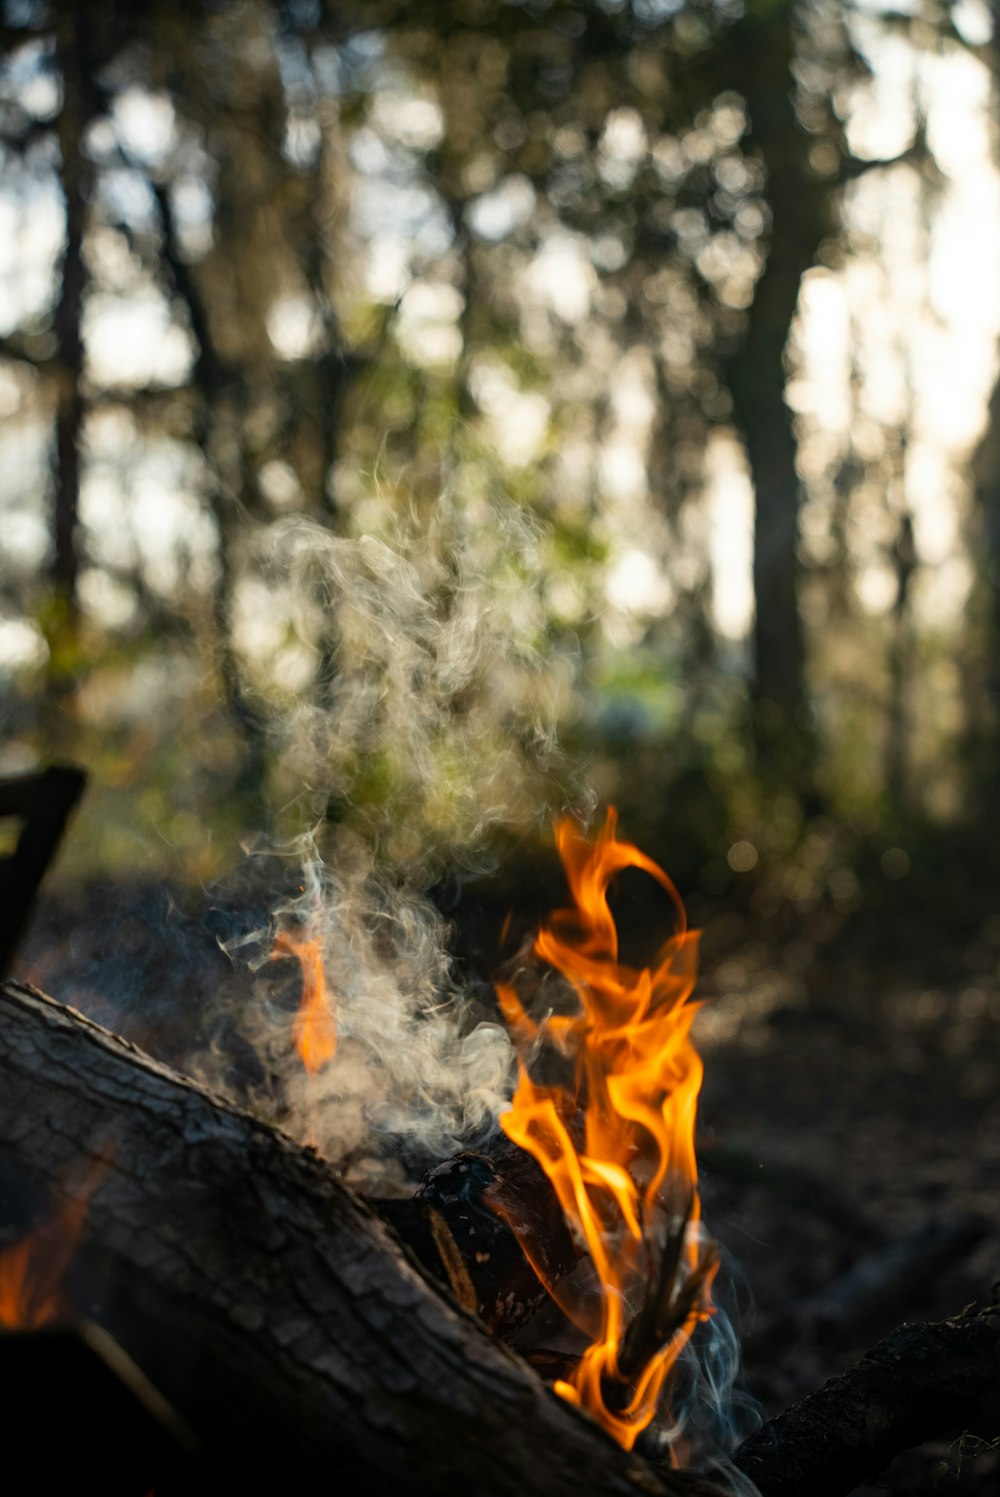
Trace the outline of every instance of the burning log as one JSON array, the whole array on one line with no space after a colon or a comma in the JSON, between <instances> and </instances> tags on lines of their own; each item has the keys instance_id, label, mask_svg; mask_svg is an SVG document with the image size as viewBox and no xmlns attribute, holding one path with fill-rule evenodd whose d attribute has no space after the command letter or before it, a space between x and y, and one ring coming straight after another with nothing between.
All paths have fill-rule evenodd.
<instances>
[{"instance_id":1,"label":"burning log","mask_svg":"<svg viewBox=\"0 0 1000 1497\"><path fill-rule=\"evenodd\" d=\"M449 1285L464 1308L476 1314L496 1337L505 1338L524 1325L549 1297L546 1288L519 1245L519 1233L530 1237L538 1246L546 1282L557 1283L576 1266L578 1255L551 1186L533 1158L501 1136L487 1152L464 1152L429 1171L414 1199L372 1202L430 1274Z\"/></svg>"},{"instance_id":2,"label":"burning log","mask_svg":"<svg viewBox=\"0 0 1000 1497\"><path fill-rule=\"evenodd\" d=\"M573 903L542 922L532 948L535 955L563 978L575 1000L569 1013L554 1010L535 1021L510 983L496 984L497 997L518 1051L519 1076L511 1107L500 1119L505 1134L540 1163L590 1261L591 1283L566 1295L547 1276L531 1232L512 1222L522 1247L564 1313L589 1341L568 1377L553 1383L559 1395L585 1409L627 1450L653 1421L672 1373L696 1326L715 1315L710 1289L718 1266L717 1251L701 1231L693 1131L703 1066L690 1037L698 933L688 931L683 903L667 874L638 848L617 838L617 816L611 808L594 840L583 837L568 818L556 823L556 837ZM659 883L672 907L673 929L652 967L632 967L619 960L619 935L607 894L616 874L639 869ZM640 1307L629 1316L626 1306L635 1295Z\"/></svg>"},{"instance_id":3,"label":"burning log","mask_svg":"<svg viewBox=\"0 0 1000 1497\"><path fill-rule=\"evenodd\" d=\"M280 1458L289 1483L334 1472L342 1487L395 1497L460 1490L488 1497L577 1497L583 1470L589 1492L615 1497L713 1489L710 1483L656 1476L543 1386L527 1367L421 1278L378 1217L350 1192L322 1159L28 986L7 983L0 991L0 1147L5 1167L56 1199L87 1150L108 1160L88 1205L86 1228L67 1285L78 1310L108 1330L215 1457L224 1451L229 1485L263 1461Z\"/></svg>"},{"instance_id":4,"label":"burning log","mask_svg":"<svg viewBox=\"0 0 1000 1497\"><path fill-rule=\"evenodd\" d=\"M964 1427L986 1397L995 1392L1000 1381L1000 1300L943 1322L903 1325L866 1354L850 1371L833 1379L751 1435L736 1452L734 1462L756 1485L763 1497L843 1497L865 1479L881 1472L899 1452Z\"/></svg>"}]
</instances>

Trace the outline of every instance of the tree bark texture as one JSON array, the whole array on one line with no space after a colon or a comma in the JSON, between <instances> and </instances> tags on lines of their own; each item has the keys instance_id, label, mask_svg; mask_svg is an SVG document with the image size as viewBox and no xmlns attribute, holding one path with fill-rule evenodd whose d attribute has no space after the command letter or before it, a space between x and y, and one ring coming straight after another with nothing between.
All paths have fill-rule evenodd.
<instances>
[{"instance_id":1,"label":"tree bark texture","mask_svg":"<svg viewBox=\"0 0 1000 1497\"><path fill-rule=\"evenodd\" d=\"M385 1226L318 1157L82 1017L19 983L0 988L0 1154L5 1174L57 1201L90 1155L107 1160L91 1196L69 1287L77 1310L106 1327L213 1452L230 1449L240 1468L280 1453L287 1471L335 1478L339 1490L383 1494L475 1493L487 1497L579 1497L583 1472L588 1493L619 1497L670 1492L671 1477L659 1477L559 1399L472 1318L430 1287Z\"/></svg>"}]
</instances>

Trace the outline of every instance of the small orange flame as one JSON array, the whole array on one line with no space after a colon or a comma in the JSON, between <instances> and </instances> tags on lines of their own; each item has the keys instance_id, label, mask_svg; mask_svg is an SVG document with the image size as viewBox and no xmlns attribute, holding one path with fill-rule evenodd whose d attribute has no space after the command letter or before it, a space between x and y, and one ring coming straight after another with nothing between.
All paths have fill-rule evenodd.
<instances>
[{"instance_id":1,"label":"small orange flame","mask_svg":"<svg viewBox=\"0 0 1000 1497\"><path fill-rule=\"evenodd\" d=\"M327 987L324 973L322 944L319 940L299 936L284 930L276 936L271 953L271 957L294 956L300 963L303 981L302 995L294 1026L294 1043L308 1074L315 1074L330 1062L336 1051L337 1040L333 999Z\"/></svg>"},{"instance_id":2,"label":"small orange flame","mask_svg":"<svg viewBox=\"0 0 1000 1497\"><path fill-rule=\"evenodd\" d=\"M510 1110L499 1119L506 1135L537 1158L551 1181L568 1222L590 1259L600 1287L599 1295L547 1284L550 1293L591 1342L568 1380L555 1383L558 1394L586 1409L628 1450L654 1416L664 1382L696 1325L712 1313L709 1291L716 1264L713 1247L700 1244L694 1126L703 1066L689 1035L698 1004L689 1001L696 969L697 933L687 931L683 905L667 875L637 848L616 838L617 814L609 809L604 827L590 843L566 819L557 824L556 839L572 892L573 908L554 912L535 937L534 952L569 981L578 1001L578 1012L533 1021L510 985L497 984L498 998L519 1054L519 1081ZM618 933L606 896L612 877L628 868L642 869L661 884L675 907L676 927L653 969L628 967L618 962ZM532 1079L540 1064L573 1070L569 1084ZM521 1245L538 1272L538 1256L522 1235ZM643 1307L629 1318L628 1306L640 1295Z\"/></svg>"},{"instance_id":3,"label":"small orange flame","mask_svg":"<svg viewBox=\"0 0 1000 1497\"><path fill-rule=\"evenodd\" d=\"M61 1318L65 1311L62 1283L79 1244L87 1214L90 1196L105 1165L99 1161L99 1167L92 1170L81 1191L67 1202L53 1217L0 1253L0 1327L10 1330L34 1330Z\"/></svg>"}]
</instances>

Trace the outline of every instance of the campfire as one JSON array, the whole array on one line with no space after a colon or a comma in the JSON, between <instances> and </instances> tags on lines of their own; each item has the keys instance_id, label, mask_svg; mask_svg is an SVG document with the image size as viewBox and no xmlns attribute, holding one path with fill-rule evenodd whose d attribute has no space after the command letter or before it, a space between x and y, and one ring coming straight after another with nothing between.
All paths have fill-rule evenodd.
<instances>
[{"instance_id":1,"label":"campfire","mask_svg":"<svg viewBox=\"0 0 1000 1497\"><path fill-rule=\"evenodd\" d=\"M569 982L579 1011L531 1020L511 984L498 984L498 999L519 1049L519 1081L510 1110L499 1120L507 1136L539 1161L558 1198L564 1217L589 1259L592 1283L566 1291L548 1280L528 1233L517 1231L520 1244L553 1298L590 1341L568 1379L555 1381L555 1392L586 1409L627 1450L654 1418L665 1381L697 1323L711 1314L709 1292L718 1259L700 1237L694 1136L696 1107L703 1068L690 1038L695 937L685 929L683 906L665 873L634 846L617 840L613 811L593 844L582 838L568 820L559 824L556 837L575 903L542 925L533 952ZM618 962L618 932L608 902L608 886L618 872L640 868L664 886L679 926L664 946L655 970L626 968ZM572 1071L568 1083L534 1081L531 1072L552 1053ZM638 1294L641 1304L629 1323L625 1309Z\"/></svg>"},{"instance_id":2,"label":"campfire","mask_svg":"<svg viewBox=\"0 0 1000 1497\"><path fill-rule=\"evenodd\" d=\"M696 1105L703 1067L691 1040L696 933L687 931L683 906L668 876L638 848L617 838L615 812L609 811L604 827L591 843L566 819L557 826L556 839L575 903L546 920L532 946L533 957L564 979L577 1011L530 1017L510 980L495 983L499 1005L519 1053L519 1081L509 1109L498 1119L506 1137L538 1162L554 1194L576 1249L553 1260L549 1238L538 1240L537 1217L507 1208L502 1191L483 1199L507 1224L545 1292L587 1342L567 1377L553 1380L555 1393L583 1408L627 1450L656 1416L664 1384L697 1324L711 1315L710 1288L718 1263L715 1247L701 1233L694 1140ZM607 897L614 876L629 868L640 869L663 885L676 925L654 969L632 969L619 963L617 927ZM301 965L301 998L293 1028L295 1048L309 1076L321 1071L337 1052L334 1003L324 975L322 941L285 929L274 940L271 956L295 956ZM476 1302L467 1268L438 1212L432 1217L435 1249L456 1293ZM551 1062L569 1074L565 1083L532 1079ZM585 1258L586 1269L562 1278L574 1258Z\"/></svg>"},{"instance_id":3,"label":"campfire","mask_svg":"<svg viewBox=\"0 0 1000 1497\"><path fill-rule=\"evenodd\" d=\"M134 1372L145 1410L156 1408L158 1466L126 1473L116 1491L199 1492L239 1483L254 1491L268 1462L281 1456L286 1482L337 1474L345 1489L381 1493L570 1494L584 1470L593 1493L845 1493L904 1446L958 1422L1000 1373L1000 1308L971 1311L939 1326L906 1326L847 1374L695 1474L687 1465L683 1407L699 1378L689 1370L714 1319L719 1254L702 1225L694 1131L703 1065L691 1039L697 936L666 873L618 832L612 812L593 838L565 819L555 832L571 895L497 981L496 998L516 1052L517 1082L493 1136L436 1164L410 1196L364 1200L319 1153L22 983L5 985L0 1040L2 1163L53 1202L48 1220L0 1255L0 1319L7 1331L27 1332L57 1320ZM309 1082L332 1074L351 1031L324 963L328 938L303 926L281 928L270 951L299 961L302 989L288 1039ZM659 952L649 967L622 962L611 897L617 875L638 870L661 886L668 920ZM81 1186L79 1170L89 1147L96 1161Z\"/></svg>"}]
</instances>

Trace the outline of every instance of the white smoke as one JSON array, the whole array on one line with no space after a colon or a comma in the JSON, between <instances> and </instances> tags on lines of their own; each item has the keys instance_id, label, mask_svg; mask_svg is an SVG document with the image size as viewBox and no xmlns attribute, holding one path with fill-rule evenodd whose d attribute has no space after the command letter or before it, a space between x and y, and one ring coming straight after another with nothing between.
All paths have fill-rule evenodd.
<instances>
[{"instance_id":1,"label":"white smoke","mask_svg":"<svg viewBox=\"0 0 1000 1497\"><path fill-rule=\"evenodd\" d=\"M448 955L448 928L427 892L434 879L488 868L490 835L498 828L522 832L546 818L556 780L556 717L569 677L548 650L541 593L543 533L534 517L505 497L449 493L425 509L384 499L370 507L368 534L341 537L299 518L278 524L267 535L268 587L314 664L307 690L288 692L272 720L283 794L312 825L291 849L301 868L302 896L277 911L270 930L252 937L257 1000L244 1009L242 1028L264 1063L259 1103L371 1191L403 1189L416 1172L489 1132L512 1090L512 1049L490 999L458 984ZM292 1046L290 1013L274 1006L275 966L265 959L278 928L318 941L336 1017L337 1053L319 1073L308 1075Z\"/></svg>"},{"instance_id":2,"label":"white smoke","mask_svg":"<svg viewBox=\"0 0 1000 1497\"><path fill-rule=\"evenodd\" d=\"M548 646L541 592L543 535L533 515L503 497L445 493L424 512L414 504L383 503L373 510L379 528L358 537L340 537L300 519L275 526L269 537L270 574L291 600L295 626L316 652L321 688L307 700L293 701L277 727L283 773L318 815L335 800L344 818L374 847L378 861L422 882L444 867L476 867L492 827L528 827L543 815L551 798L556 718L569 679Z\"/></svg>"},{"instance_id":3,"label":"white smoke","mask_svg":"<svg viewBox=\"0 0 1000 1497\"><path fill-rule=\"evenodd\" d=\"M392 1194L431 1164L488 1135L511 1090L512 1051L504 1026L482 1016L482 1003L455 979L447 949L447 926L422 891L401 885L377 866L369 846L344 837L333 864L311 857L302 898L278 912L277 922L318 941L336 1017L337 1050L329 1065L309 1075L291 1048L287 1017L280 1040L272 1020L268 1045L271 1072L280 1075L289 1126L328 1157L346 1165L348 1177L369 1190Z\"/></svg>"}]
</instances>

